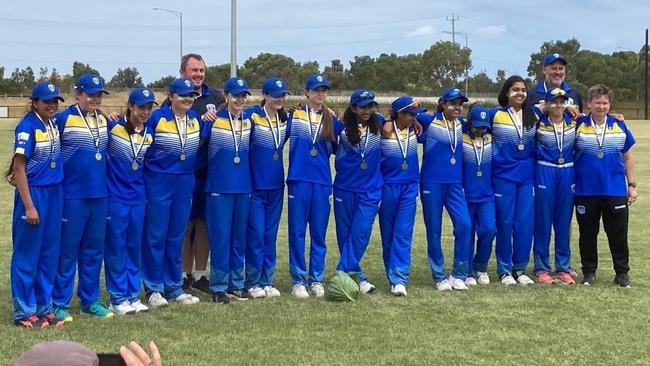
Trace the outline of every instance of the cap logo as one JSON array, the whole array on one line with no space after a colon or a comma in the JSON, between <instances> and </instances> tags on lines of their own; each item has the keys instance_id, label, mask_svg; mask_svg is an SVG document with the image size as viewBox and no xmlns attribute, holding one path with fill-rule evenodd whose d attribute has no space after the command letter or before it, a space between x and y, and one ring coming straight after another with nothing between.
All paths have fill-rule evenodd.
<instances>
[{"instance_id":1,"label":"cap logo","mask_svg":"<svg viewBox=\"0 0 650 366\"><path fill-rule=\"evenodd\" d=\"M95 85L99 85L100 81L99 78L95 77L93 77L92 80Z\"/></svg>"},{"instance_id":2,"label":"cap logo","mask_svg":"<svg viewBox=\"0 0 650 366\"><path fill-rule=\"evenodd\" d=\"M239 79L238 78L237 83L240 87L244 85L244 81L242 79Z\"/></svg>"},{"instance_id":3,"label":"cap logo","mask_svg":"<svg viewBox=\"0 0 650 366\"><path fill-rule=\"evenodd\" d=\"M484 111L483 110L480 114L480 118L483 119L485 119L487 117L487 113Z\"/></svg>"},{"instance_id":4,"label":"cap logo","mask_svg":"<svg viewBox=\"0 0 650 366\"><path fill-rule=\"evenodd\" d=\"M55 90L55 86L52 84L48 84L48 89L52 92L56 91Z\"/></svg>"},{"instance_id":5,"label":"cap logo","mask_svg":"<svg viewBox=\"0 0 650 366\"><path fill-rule=\"evenodd\" d=\"M143 94L145 97L149 97L150 96L150 92L148 90L144 90L143 93Z\"/></svg>"},{"instance_id":6,"label":"cap logo","mask_svg":"<svg viewBox=\"0 0 650 366\"><path fill-rule=\"evenodd\" d=\"M323 82L323 77L319 75L320 76L316 76L318 77L316 78L318 82Z\"/></svg>"},{"instance_id":7,"label":"cap logo","mask_svg":"<svg viewBox=\"0 0 650 366\"><path fill-rule=\"evenodd\" d=\"M191 83L190 81L186 79L184 82L187 87L191 87Z\"/></svg>"},{"instance_id":8,"label":"cap logo","mask_svg":"<svg viewBox=\"0 0 650 366\"><path fill-rule=\"evenodd\" d=\"M282 81L278 80L277 79L276 84L278 87L282 87L283 86Z\"/></svg>"},{"instance_id":9,"label":"cap logo","mask_svg":"<svg viewBox=\"0 0 650 366\"><path fill-rule=\"evenodd\" d=\"M553 57L558 58L560 57L559 53L555 53L554 52Z\"/></svg>"}]
</instances>

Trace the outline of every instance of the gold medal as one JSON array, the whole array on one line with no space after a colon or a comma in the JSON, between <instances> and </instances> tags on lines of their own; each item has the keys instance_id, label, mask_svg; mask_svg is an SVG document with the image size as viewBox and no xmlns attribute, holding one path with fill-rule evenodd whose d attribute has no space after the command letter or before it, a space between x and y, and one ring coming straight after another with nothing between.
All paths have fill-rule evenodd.
<instances>
[{"instance_id":1,"label":"gold medal","mask_svg":"<svg viewBox=\"0 0 650 366\"><path fill-rule=\"evenodd\" d=\"M239 156L235 156L233 159L233 161L235 164L239 164L241 161L240 157Z\"/></svg>"},{"instance_id":2,"label":"gold medal","mask_svg":"<svg viewBox=\"0 0 650 366\"><path fill-rule=\"evenodd\" d=\"M482 171L480 170L479 169L476 173L477 178L478 177L482 177L483 175Z\"/></svg>"},{"instance_id":3,"label":"gold medal","mask_svg":"<svg viewBox=\"0 0 650 366\"><path fill-rule=\"evenodd\" d=\"M456 164L456 159L455 157L451 157L450 162L453 166L454 165Z\"/></svg>"},{"instance_id":4,"label":"gold medal","mask_svg":"<svg viewBox=\"0 0 650 366\"><path fill-rule=\"evenodd\" d=\"M50 163L50 167L53 169L56 168L57 165L55 161L51 161Z\"/></svg>"},{"instance_id":5,"label":"gold medal","mask_svg":"<svg viewBox=\"0 0 650 366\"><path fill-rule=\"evenodd\" d=\"M523 143L519 143L521 144L518 144L517 148L519 149L517 150L523 151L525 149L525 145Z\"/></svg>"},{"instance_id":6,"label":"gold medal","mask_svg":"<svg viewBox=\"0 0 650 366\"><path fill-rule=\"evenodd\" d=\"M605 155L603 151L602 150L597 152L597 156L599 159L603 159Z\"/></svg>"},{"instance_id":7,"label":"gold medal","mask_svg":"<svg viewBox=\"0 0 650 366\"><path fill-rule=\"evenodd\" d=\"M318 153L315 147L314 147L310 150L310 154L312 157L316 157L318 154Z\"/></svg>"},{"instance_id":8,"label":"gold medal","mask_svg":"<svg viewBox=\"0 0 650 366\"><path fill-rule=\"evenodd\" d=\"M405 171L408 169L408 163L404 162L401 165L401 169Z\"/></svg>"},{"instance_id":9,"label":"gold medal","mask_svg":"<svg viewBox=\"0 0 650 366\"><path fill-rule=\"evenodd\" d=\"M134 161L131 166L131 167L133 171L137 171L139 167L139 164L135 161Z\"/></svg>"},{"instance_id":10,"label":"gold medal","mask_svg":"<svg viewBox=\"0 0 650 366\"><path fill-rule=\"evenodd\" d=\"M565 159L562 157L561 156L558 160L559 165L560 164L564 164L565 163Z\"/></svg>"},{"instance_id":11,"label":"gold medal","mask_svg":"<svg viewBox=\"0 0 650 366\"><path fill-rule=\"evenodd\" d=\"M275 152L274 152L273 156L273 160L277 160L275 161L279 160L279 155L277 151Z\"/></svg>"},{"instance_id":12,"label":"gold medal","mask_svg":"<svg viewBox=\"0 0 650 366\"><path fill-rule=\"evenodd\" d=\"M96 160L98 161L102 160L102 154L100 152L96 152L95 157Z\"/></svg>"},{"instance_id":13,"label":"gold medal","mask_svg":"<svg viewBox=\"0 0 650 366\"><path fill-rule=\"evenodd\" d=\"M362 161L360 165L360 167L362 170L366 170L368 168L368 164L364 161Z\"/></svg>"},{"instance_id":14,"label":"gold medal","mask_svg":"<svg viewBox=\"0 0 650 366\"><path fill-rule=\"evenodd\" d=\"M181 153L179 157L180 159L180 160L184 161L186 158L186 157L185 153Z\"/></svg>"}]
</instances>

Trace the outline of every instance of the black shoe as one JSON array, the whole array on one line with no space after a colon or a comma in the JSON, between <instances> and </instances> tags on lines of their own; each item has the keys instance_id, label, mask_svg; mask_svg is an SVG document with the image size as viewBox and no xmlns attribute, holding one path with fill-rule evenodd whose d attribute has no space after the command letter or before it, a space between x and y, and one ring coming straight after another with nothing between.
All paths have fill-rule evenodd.
<instances>
[{"instance_id":1,"label":"black shoe","mask_svg":"<svg viewBox=\"0 0 650 366\"><path fill-rule=\"evenodd\" d=\"M206 276L201 276L200 278L192 283L192 287L205 293L209 294L213 293L212 292L209 287L209 281Z\"/></svg>"},{"instance_id":2,"label":"black shoe","mask_svg":"<svg viewBox=\"0 0 650 366\"><path fill-rule=\"evenodd\" d=\"M245 301L249 300L249 295L248 291L242 290L232 290L227 292L227 296L233 299L240 301Z\"/></svg>"},{"instance_id":3,"label":"black shoe","mask_svg":"<svg viewBox=\"0 0 650 366\"><path fill-rule=\"evenodd\" d=\"M628 274L624 273L618 273L614 278L613 282L621 287L626 288L630 288L631 286L630 280Z\"/></svg>"},{"instance_id":4,"label":"black shoe","mask_svg":"<svg viewBox=\"0 0 650 366\"><path fill-rule=\"evenodd\" d=\"M194 279L192 275L188 275L185 279L184 277L183 280L182 288L185 293L193 295L194 292L192 288L192 284L194 281Z\"/></svg>"},{"instance_id":5,"label":"black shoe","mask_svg":"<svg viewBox=\"0 0 650 366\"><path fill-rule=\"evenodd\" d=\"M595 273L583 273L583 279L582 284L585 285L589 285L593 286L594 285L596 280L596 276Z\"/></svg>"},{"instance_id":6,"label":"black shoe","mask_svg":"<svg viewBox=\"0 0 650 366\"><path fill-rule=\"evenodd\" d=\"M223 292L217 292L213 294L212 295L212 301L218 304L229 304L230 302L230 298Z\"/></svg>"}]
</instances>

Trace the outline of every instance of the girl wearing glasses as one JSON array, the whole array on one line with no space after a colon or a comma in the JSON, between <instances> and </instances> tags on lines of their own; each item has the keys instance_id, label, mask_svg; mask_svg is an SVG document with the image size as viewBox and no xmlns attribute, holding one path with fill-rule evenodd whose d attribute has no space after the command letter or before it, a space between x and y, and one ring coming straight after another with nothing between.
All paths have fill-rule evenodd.
<instances>
[{"instance_id":1,"label":"girl wearing glasses","mask_svg":"<svg viewBox=\"0 0 650 366\"><path fill-rule=\"evenodd\" d=\"M326 247L325 241L332 196L332 182L329 158L334 150L336 138L344 128L343 124L332 114L324 103L330 84L324 75L315 74L308 77L305 83L305 92L308 102L290 114L286 135L290 136L289 156L290 160L287 179L288 191L288 229L290 274L292 278L292 295L298 298L309 298L307 287L309 285L313 296L324 297L324 278ZM308 274L305 261L305 238L307 223L309 225L311 244L310 249L310 266Z\"/></svg>"},{"instance_id":2,"label":"girl wearing glasses","mask_svg":"<svg viewBox=\"0 0 650 366\"><path fill-rule=\"evenodd\" d=\"M279 224L283 206L284 192L284 175L283 150L286 139L287 117L283 104L288 91L285 81L276 77L266 79L262 87L263 100L260 105L249 109L252 126L250 141L251 178L253 191L251 198L247 235L246 262L246 287L251 297L280 297L280 291L273 286L276 263L276 243Z\"/></svg>"},{"instance_id":3,"label":"girl wearing glasses","mask_svg":"<svg viewBox=\"0 0 650 366\"><path fill-rule=\"evenodd\" d=\"M63 319L58 318L52 311L52 288L56 273L60 248L63 195L62 184L63 172L58 130L52 121L58 109L58 103L64 99L60 97L58 87L46 80L34 86L31 97L31 110L16 127L14 142L14 157L11 169L7 173L13 176L16 186L12 226L13 253L11 260L11 286L14 308L14 325L24 328L40 328L63 325Z\"/></svg>"},{"instance_id":4,"label":"girl wearing glasses","mask_svg":"<svg viewBox=\"0 0 650 366\"><path fill-rule=\"evenodd\" d=\"M524 272L528 264L532 244L534 228L534 190L533 186L535 173L535 127L537 119L531 103L527 97L527 89L523 78L515 75L506 80L498 96L499 106L492 113L493 157L493 181L495 196L496 218L497 225L496 246L497 273L502 284L509 286L535 284Z\"/></svg>"},{"instance_id":5,"label":"girl wearing glasses","mask_svg":"<svg viewBox=\"0 0 650 366\"><path fill-rule=\"evenodd\" d=\"M424 131L419 140L424 146L424 150L420 181L421 198L428 245L428 257L436 287L438 291L457 290L467 290L466 279L469 268L470 219L462 183L462 119L460 115L463 108L463 103L469 101L459 89L446 89L439 101L438 110L435 115L419 114L417 118ZM450 278L445 272L441 241L442 211L444 206L447 210L454 225L454 260Z\"/></svg>"},{"instance_id":6,"label":"girl wearing glasses","mask_svg":"<svg viewBox=\"0 0 650 366\"><path fill-rule=\"evenodd\" d=\"M127 111L117 122L109 121L109 133L107 181L109 194L108 205L108 219L106 225L105 270L106 287L110 295L110 310L119 315L132 314L149 310L139 299L141 288L141 267L143 220L145 208L144 157L154 138L149 127L146 123L156 102L154 93L146 88L138 88L129 93Z\"/></svg>"},{"instance_id":7,"label":"girl wearing glasses","mask_svg":"<svg viewBox=\"0 0 650 366\"><path fill-rule=\"evenodd\" d=\"M382 190L382 201L379 210L379 221L383 252L383 260L386 273L391 289L391 293L397 296L406 296L411 264L411 249L416 208L416 200L418 195L419 165L417 150L417 136L413 128L418 114L426 111L419 102L408 96L403 96L392 102L390 113L391 117L389 122L383 125L381 144L381 172L384 183Z\"/></svg>"},{"instance_id":8,"label":"girl wearing glasses","mask_svg":"<svg viewBox=\"0 0 650 366\"><path fill-rule=\"evenodd\" d=\"M153 307L167 306L168 300L184 304L192 304L200 302L198 298L184 292L182 288L181 255L183 237L190 213L194 183L194 171L197 152L200 141L201 121L196 113L190 109L196 95L192 82L186 78L180 78L171 82L168 89L168 101L152 114L146 124L154 137L153 144L148 148L145 158L144 178L146 195L145 219L142 251L142 275L149 305Z\"/></svg>"},{"instance_id":9,"label":"girl wearing glasses","mask_svg":"<svg viewBox=\"0 0 650 366\"><path fill-rule=\"evenodd\" d=\"M100 274L103 261L107 214L106 152L108 139L107 126L107 119L99 110L104 92L104 80L99 75L84 74L76 82L75 91L78 102L57 115L56 122L61 138L61 150L64 174L63 188L64 196L61 250L53 293L54 312L58 318L67 321L73 321L69 311L77 267L79 268L77 293L81 303L81 312L103 318L111 318L114 314L107 309L100 299Z\"/></svg>"},{"instance_id":10,"label":"girl wearing glasses","mask_svg":"<svg viewBox=\"0 0 650 366\"><path fill-rule=\"evenodd\" d=\"M374 99L375 94L367 90L360 89L353 92L350 99L350 106L344 111L343 121L346 127L340 135L335 159L336 175L334 181L334 211L336 223L336 232L340 255L337 270L349 273L353 272L358 273L360 280L360 289L362 293L372 293L376 287L369 282L360 267L360 262L369 242L373 224L378 211L382 195L381 188L383 184L380 166L381 159L380 144L382 124L385 119L376 112L377 104Z\"/></svg>"},{"instance_id":11,"label":"girl wearing glasses","mask_svg":"<svg viewBox=\"0 0 650 366\"><path fill-rule=\"evenodd\" d=\"M241 78L233 77L224 83L225 107L218 111L216 120L205 125L203 134L208 140L208 175L206 183L206 221L210 246L210 289L213 293L213 301L220 304L228 304L231 298L238 300L247 300L249 295L244 289L246 242L246 234L252 189L251 184L249 158L249 142L252 124L248 113L244 111L246 99L250 94L247 82Z\"/></svg>"}]
</instances>

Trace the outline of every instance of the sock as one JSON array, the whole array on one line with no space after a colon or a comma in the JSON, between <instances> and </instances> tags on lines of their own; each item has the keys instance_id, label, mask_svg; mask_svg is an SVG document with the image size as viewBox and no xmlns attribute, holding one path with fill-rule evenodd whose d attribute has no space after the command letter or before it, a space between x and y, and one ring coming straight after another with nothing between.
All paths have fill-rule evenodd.
<instances>
[{"instance_id":1,"label":"sock","mask_svg":"<svg viewBox=\"0 0 650 366\"><path fill-rule=\"evenodd\" d=\"M197 280L201 278L202 276L206 276L206 272L205 270L201 271L198 271L198 270L194 272L194 275Z\"/></svg>"},{"instance_id":2,"label":"sock","mask_svg":"<svg viewBox=\"0 0 650 366\"><path fill-rule=\"evenodd\" d=\"M182 273L182 278L185 279L187 279L187 273L185 272Z\"/></svg>"}]
</instances>

